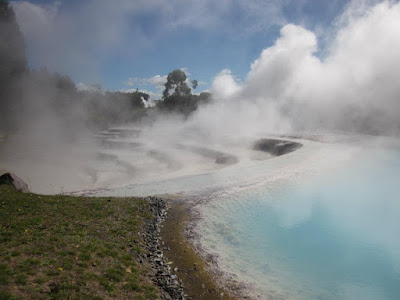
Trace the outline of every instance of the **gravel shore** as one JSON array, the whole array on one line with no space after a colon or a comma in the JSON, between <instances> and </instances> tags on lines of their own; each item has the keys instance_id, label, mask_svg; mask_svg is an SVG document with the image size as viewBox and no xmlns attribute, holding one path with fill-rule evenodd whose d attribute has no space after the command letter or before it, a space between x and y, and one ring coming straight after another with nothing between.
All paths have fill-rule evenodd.
<instances>
[{"instance_id":1,"label":"gravel shore","mask_svg":"<svg viewBox=\"0 0 400 300\"><path fill-rule=\"evenodd\" d=\"M152 217L145 223L143 237L146 244L146 252L143 256L143 259L146 259L151 266L152 271L149 275L159 287L161 291L161 299L187 299L186 295L185 295L182 281L177 276L173 271L163 252L169 248L163 246L163 243L160 238L161 224L164 220L168 209L166 201L160 198L153 197L149 197L148 200L151 206Z\"/></svg>"}]
</instances>

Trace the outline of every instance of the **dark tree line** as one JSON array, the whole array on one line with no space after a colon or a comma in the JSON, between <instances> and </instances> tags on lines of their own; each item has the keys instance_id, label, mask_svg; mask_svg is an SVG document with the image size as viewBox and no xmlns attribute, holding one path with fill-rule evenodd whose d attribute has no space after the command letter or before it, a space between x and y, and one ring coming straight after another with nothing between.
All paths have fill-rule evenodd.
<instances>
[{"instance_id":1,"label":"dark tree line","mask_svg":"<svg viewBox=\"0 0 400 300\"><path fill-rule=\"evenodd\" d=\"M15 15L7 0L0 0L0 128L4 128L8 130L15 126L14 121L14 116L16 116L21 108L22 102L22 80L27 68L25 53L25 47L23 38L16 20Z\"/></svg>"},{"instance_id":2,"label":"dark tree line","mask_svg":"<svg viewBox=\"0 0 400 300\"><path fill-rule=\"evenodd\" d=\"M0 132L11 133L24 127L29 127L29 123L39 119L51 112L62 126L69 127L80 125L95 129L102 128L115 124L137 120L144 115L144 101L149 100L149 95L138 91L131 93L109 92L102 93L98 91L85 92L77 90L75 83L67 76L56 73L50 73L44 68L37 70L30 70L27 65L24 41L13 11L7 0L0 0Z\"/></svg>"},{"instance_id":3,"label":"dark tree line","mask_svg":"<svg viewBox=\"0 0 400 300\"><path fill-rule=\"evenodd\" d=\"M187 76L182 70L176 69L169 73L167 77L167 81L165 84L165 88L163 92L163 101L159 102L158 106L161 110L165 110L170 111L181 113L188 115L197 109L200 104L208 103L211 98L211 94L204 92L199 95L193 95L190 88L187 83ZM191 83L194 90L198 84L197 80L192 80Z\"/></svg>"},{"instance_id":4,"label":"dark tree line","mask_svg":"<svg viewBox=\"0 0 400 300\"><path fill-rule=\"evenodd\" d=\"M149 95L138 91L132 93L112 92L101 92L101 88L89 91L78 91L75 84L69 77L56 73L50 73L45 68L37 70L30 70L27 65L24 41L13 11L7 0L0 0L0 133L10 133L30 126L30 122L41 119L47 114L52 114L63 127L72 129L81 125L94 129L106 128L110 126L140 120L149 115L150 120L153 116L167 112L174 112L188 115L197 109L200 104L210 102L210 93L203 93L194 96L188 82L194 90L199 83L195 80L188 81L185 73L180 70L174 70L168 76L163 95L162 101L158 101L157 107L152 109L145 109L145 103L150 99Z\"/></svg>"}]
</instances>

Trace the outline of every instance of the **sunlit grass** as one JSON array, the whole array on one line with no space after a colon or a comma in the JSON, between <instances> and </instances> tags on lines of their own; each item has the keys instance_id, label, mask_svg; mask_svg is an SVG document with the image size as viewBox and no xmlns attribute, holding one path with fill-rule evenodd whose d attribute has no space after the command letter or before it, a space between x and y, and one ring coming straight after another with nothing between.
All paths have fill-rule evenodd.
<instances>
[{"instance_id":1,"label":"sunlit grass","mask_svg":"<svg viewBox=\"0 0 400 300\"><path fill-rule=\"evenodd\" d=\"M140 299L157 298L156 289L146 275L148 273L146 267L138 263L138 255L144 250L137 241L141 241L140 232L143 220L149 217L148 206L145 200L136 198L121 199L117 198L94 198L59 196L46 196L19 193L12 186L0 185L0 299L106 299L111 297L121 299Z\"/></svg>"}]
</instances>

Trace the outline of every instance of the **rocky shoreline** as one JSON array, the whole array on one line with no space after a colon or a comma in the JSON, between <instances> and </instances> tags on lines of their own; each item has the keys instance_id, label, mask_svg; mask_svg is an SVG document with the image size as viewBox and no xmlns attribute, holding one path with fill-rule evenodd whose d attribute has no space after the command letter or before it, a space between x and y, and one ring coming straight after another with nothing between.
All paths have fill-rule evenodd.
<instances>
[{"instance_id":1,"label":"rocky shoreline","mask_svg":"<svg viewBox=\"0 0 400 300\"><path fill-rule=\"evenodd\" d=\"M193 220L193 216L191 213L191 207L193 203L189 200L175 199L168 202L169 210L160 232L162 241L167 248L165 254L169 261L173 264L175 272L184 283L185 296L190 299L205 300L224 300L247 299L246 294L238 293L239 285L234 286L225 284L226 282L221 282L217 277L218 275L210 270L214 269L209 267L214 263L202 255L203 253L199 253L190 241L190 225Z\"/></svg>"},{"instance_id":2,"label":"rocky shoreline","mask_svg":"<svg viewBox=\"0 0 400 300\"><path fill-rule=\"evenodd\" d=\"M184 233L188 243L206 264L208 273L214 278L217 285L219 286L223 286L226 291L230 294L232 298L237 299L251 300L254 299L262 299L261 295L257 293L253 286L239 281L236 275L223 271L219 264L219 256L216 254L212 254L205 250L199 241L200 237L200 233L198 231L198 222L202 217L200 212L198 209L198 205L204 204L204 200L200 201L188 209L188 213L190 217L186 225Z\"/></svg>"},{"instance_id":3,"label":"rocky shoreline","mask_svg":"<svg viewBox=\"0 0 400 300\"><path fill-rule=\"evenodd\" d=\"M182 281L174 273L177 269L173 270L164 256L164 250L168 250L168 248L164 246L160 238L161 224L165 219L168 208L167 202L163 199L154 197L147 198L150 205L150 210L152 214L152 218L145 223L143 237L145 243L146 251L143 258L147 260L150 265L152 270L149 275L161 290L161 299L186 299L189 298L185 295Z\"/></svg>"},{"instance_id":4,"label":"rocky shoreline","mask_svg":"<svg viewBox=\"0 0 400 300\"><path fill-rule=\"evenodd\" d=\"M222 271L219 265L219 257L206 251L199 242L199 234L197 230L197 221L202 218L201 214L198 209L198 205L201 205L210 200L200 199L193 201L180 201L176 200L169 203L164 199L153 197L148 198L154 218L145 226L146 236L145 240L150 263L155 273L153 274L155 283L161 288L163 299L230 299L261 299L260 295L255 291L253 286L239 281L235 275ZM276 156L287 154L300 148L303 144L290 141L274 139L259 139L254 145L254 150L264 151ZM163 250L169 259L173 259L173 262L166 259ZM173 271L169 264L174 264ZM188 286L183 286L182 280ZM160 224L165 220L164 225Z\"/></svg>"}]
</instances>

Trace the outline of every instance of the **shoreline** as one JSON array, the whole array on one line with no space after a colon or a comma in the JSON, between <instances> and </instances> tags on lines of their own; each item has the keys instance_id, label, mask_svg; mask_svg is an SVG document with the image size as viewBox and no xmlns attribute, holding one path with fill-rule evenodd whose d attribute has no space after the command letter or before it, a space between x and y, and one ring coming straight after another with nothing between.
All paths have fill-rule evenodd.
<instances>
[{"instance_id":1,"label":"shoreline","mask_svg":"<svg viewBox=\"0 0 400 300\"><path fill-rule=\"evenodd\" d=\"M184 290L190 299L199 299L203 300L222 299L226 300L243 299L249 300L262 298L260 294L250 285L237 279L235 275L221 269L218 262L218 256L207 252L202 246L199 241L199 234L196 230L197 222L201 217L198 207L211 199L184 200L174 197L167 197L168 212L161 226L160 237L165 249L169 249L163 253L172 264L172 268L182 281ZM254 144L254 148L260 151L270 153L276 156L286 155L301 148L304 144L285 140L265 139L260 139Z\"/></svg>"},{"instance_id":2,"label":"shoreline","mask_svg":"<svg viewBox=\"0 0 400 300\"><path fill-rule=\"evenodd\" d=\"M186 299L186 294L185 296L182 280L175 274L171 270L170 264L164 255L165 249L160 237L161 225L167 214L168 208L167 203L164 199L153 197L148 197L147 199L152 217L146 221L143 227L143 232L142 234L145 245L145 251L140 262L147 261L151 266L151 270L148 275L155 285L157 285L160 290L160 295L161 299Z\"/></svg>"},{"instance_id":3,"label":"shoreline","mask_svg":"<svg viewBox=\"0 0 400 300\"><path fill-rule=\"evenodd\" d=\"M212 275L218 286L224 286L227 291L237 299L255 300L264 298L254 288L252 284L238 278L236 274L226 270L220 265L219 258L220 253L211 253L204 248L200 240L201 234L198 230L200 225L197 222L203 218L201 211L199 211L198 206L203 205L209 201L209 199L197 202L190 210L190 219L187 224L185 234L188 242L197 254L206 264L208 273Z\"/></svg>"},{"instance_id":4,"label":"shoreline","mask_svg":"<svg viewBox=\"0 0 400 300\"><path fill-rule=\"evenodd\" d=\"M218 256L212 255L203 250L199 242L199 235L195 229L199 217L198 206L205 202L201 200L179 199L170 196L164 197L140 197L148 202L151 214L150 220L144 225L142 235L144 242L145 250L140 260L140 264L145 263L150 265L152 270L147 276L161 290L161 299L253 299L249 295L253 295L252 288L238 281L234 274L222 271L218 263ZM268 139L258 140L257 146L259 151L272 152L277 156L297 150L299 143ZM87 191L81 193L86 196L93 196ZM294 150L291 145L295 145ZM72 195L76 193L67 193Z\"/></svg>"},{"instance_id":5,"label":"shoreline","mask_svg":"<svg viewBox=\"0 0 400 300\"><path fill-rule=\"evenodd\" d=\"M197 221L201 216L198 210L198 206L211 199L180 199L180 195L163 194L165 195L145 197L152 208L153 219L146 229L146 250L147 259L152 266L153 272L150 276L162 291L161 295L162 299L202 299L206 300L219 299L223 300L244 299L258 299L259 295L250 285L240 281L234 274L225 271L219 266L218 255L211 254L204 250L199 242L199 235L196 231ZM302 144L286 140L260 139L254 145L255 149L262 152L267 152L277 156L288 154L302 147Z\"/></svg>"},{"instance_id":6,"label":"shoreline","mask_svg":"<svg viewBox=\"0 0 400 300\"><path fill-rule=\"evenodd\" d=\"M229 274L225 273L219 269L216 257L202 251L195 244L195 235L192 231L196 217L196 213L191 205L191 201L168 200L168 212L164 221L162 224L160 234L161 240L164 247L164 255L171 264L171 267L183 283L183 288L189 299L199 299L203 300L219 299L223 300L246 299L252 299L249 295L248 287L236 280Z\"/></svg>"},{"instance_id":7,"label":"shoreline","mask_svg":"<svg viewBox=\"0 0 400 300\"><path fill-rule=\"evenodd\" d=\"M238 299L231 296L228 291L217 285L216 281L212 274L208 272L206 262L197 254L192 246L187 240L186 229L187 224L191 221L191 216L188 204L182 201L170 200L168 202L169 209L165 220L162 224L161 233L161 238L165 248L164 255L168 261L172 262L171 267L182 281L184 285L185 293L192 299L218 299L229 300Z\"/></svg>"}]
</instances>

